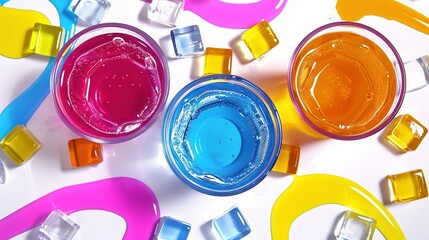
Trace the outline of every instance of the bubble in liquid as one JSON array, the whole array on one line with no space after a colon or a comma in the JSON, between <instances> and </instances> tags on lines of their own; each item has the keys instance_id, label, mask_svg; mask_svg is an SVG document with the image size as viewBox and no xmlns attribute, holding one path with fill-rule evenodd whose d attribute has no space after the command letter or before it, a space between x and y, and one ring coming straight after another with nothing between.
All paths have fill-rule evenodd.
<instances>
[{"instance_id":1,"label":"bubble in liquid","mask_svg":"<svg viewBox=\"0 0 429 240\"><path fill-rule=\"evenodd\" d=\"M118 47L123 45L125 44L125 40L123 38L119 37L115 37L115 39L114 37L112 41L117 47L118 45Z\"/></svg>"}]
</instances>

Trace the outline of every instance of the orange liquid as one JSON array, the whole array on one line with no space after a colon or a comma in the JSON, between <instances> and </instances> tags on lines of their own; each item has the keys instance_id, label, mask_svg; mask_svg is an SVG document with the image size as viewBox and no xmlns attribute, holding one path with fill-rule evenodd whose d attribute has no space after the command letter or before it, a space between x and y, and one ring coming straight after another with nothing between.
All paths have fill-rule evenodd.
<instances>
[{"instance_id":1,"label":"orange liquid","mask_svg":"<svg viewBox=\"0 0 429 240\"><path fill-rule=\"evenodd\" d=\"M396 83L396 77L392 63L380 47L365 37L349 32L338 32L334 33L328 33L317 37L308 43L298 55L292 71L294 77L293 90L298 99L301 109L309 120L321 129L334 134L342 136L358 135L369 131L374 128L385 118L391 107L395 97Z\"/></svg>"}]
</instances>

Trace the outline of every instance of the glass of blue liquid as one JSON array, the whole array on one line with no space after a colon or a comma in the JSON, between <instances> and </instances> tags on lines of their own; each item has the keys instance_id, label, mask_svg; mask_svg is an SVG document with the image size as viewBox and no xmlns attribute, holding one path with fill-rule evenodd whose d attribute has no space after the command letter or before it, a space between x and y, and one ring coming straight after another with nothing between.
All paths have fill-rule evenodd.
<instances>
[{"instance_id":1,"label":"glass of blue liquid","mask_svg":"<svg viewBox=\"0 0 429 240\"><path fill-rule=\"evenodd\" d=\"M173 172L188 186L202 193L218 196L225 196L238 194L248 190L263 180L272 168L279 154L281 146L281 125L278 113L269 97L257 86L245 79L232 75L210 75L196 80L187 85L175 95L167 108L163 124L162 138L166 159Z\"/></svg>"}]
</instances>

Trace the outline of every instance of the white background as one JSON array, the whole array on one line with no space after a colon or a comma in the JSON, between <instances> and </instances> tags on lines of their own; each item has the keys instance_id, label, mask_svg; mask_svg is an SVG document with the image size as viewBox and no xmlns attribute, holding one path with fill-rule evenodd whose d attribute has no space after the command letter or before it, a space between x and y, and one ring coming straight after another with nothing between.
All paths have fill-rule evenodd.
<instances>
[{"instance_id":1,"label":"white background","mask_svg":"<svg viewBox=\"0 0 429 240\"><path fill-rule=\"evenodd\" d=\"M8 215L41 196L63 187L118 176L125 176L138 179L147 184L155 193L159 202L162 216L170 216L192 224L189 239L216 239L212 232L210 220L221 214L234 205L239 207L250 224L252 231L245 239L270 239L270 212L275 199L289 186L294 178L272 173L256 187L240 195L229 197L214 197L205 195L190 189L179 181L168 167L164 157L161 142L161 129L163 114L147 132L132 140L121 144L104 146L104 161L96 167L72 169L69 160L67 141L78 137L63 124L56 114L50 94L31 119L27 127L44 145L34 158L22 166L15 166L1 151L0 156L7 166L7 182L0 186L0 219ZM349 178L367 189L382 202L387 194L382 191L381 183L386 176L420 168L429 176L429 136L424 140L416 151L400 154L381 141L382 132L366 139L355 141L321 140L302 143L298 175L313 173L328 173ZM234 49L232 72L256 83L276 77L286 80L287 68L292 51L301 39L312 30L328 22L336 13L334 0L289 0L280 16L270 23L281 42L261 61L246 62ZM0 111L31 84L45 68L47 58L35 56L17 60L0 57ZM148 21L147 14L148 4L138 0L110 0L112 5L101 22L121 22L139 27L159 42L167 56L171 56L170 28ZM380 31L395 45L405 62L429 53L429 36L395 22L375 17L365 17L360 21ZM309 211L296 220L291 229L291 239L332 239L332 231L335 220L345 208L340 206L328 205ZM81 211L70 216L82 226L75 239L121 239L125 229L125 223L119 216L99 211ZM429 198L407 203L385 204L398 222L407 238L413 240L428 239L429 235ZM178 27L199 24L205 47L232 48L231 44L240 37L245 29L228 29L216 27L190 12L185 11L179 16ZM185 85L200 75L201 58L170 59L169 63L171 82L169 100ZM409 113L429 128L428 99L429 91L428 87L416 92L407 94L399 114ZM53 24L58 24L58 16L48 0L12 0L5 6L38 10L49 16ZM422 0L402 0L401 2L424 13L429 16L429 2ZM20 235L15 239L29 239L34 230ZM378 231L374 239L383 239ZM79 25L78 31L85 26ZM283 141L292 143L287 138Z\"/></svg>"}]
</instances>

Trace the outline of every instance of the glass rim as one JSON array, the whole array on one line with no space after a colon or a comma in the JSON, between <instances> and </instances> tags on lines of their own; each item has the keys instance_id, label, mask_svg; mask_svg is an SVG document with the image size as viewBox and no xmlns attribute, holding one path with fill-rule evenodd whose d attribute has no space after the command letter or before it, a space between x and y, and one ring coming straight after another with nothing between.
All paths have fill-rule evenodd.
<instances>
[{"instance_id":1,"label":"glass rim","mask_svg":"<svg viewBox=\"0 0 429 240\"><path fill-rule=\"evenodd\" d=\"M319 27L313 30L302 39L295 49L291 57L288 68L288 74L287 84L289 93L295 109L305 122L309 126L318 133L326 137L341 140L357 140L371 136L380 131L384 128L393 120L400 109L403 102L406 90L406 74L404 64L398 52L391 42L382 34L378 31L364 24L346 21L341 21L339 22L332 22ZM308 42L313 37L323 31L335 27L352 27L365 30L373 34L386 44L395 58L399 67L400 79L398 79L402 85L398 90L398 86L396 90L398 93L397 102L393 101L391 109L380 124L366 132L352 135L339 135L325 130L319 127L308 118L302 109L302 107L294 91L292 70L298 55L302 49ZM395 74L398 78L398 75L395 70ZM380 44L375 43L376 45ZM396 104L396 106L392 106Z\"/></svg>"},{"instance_id":2,"label":"glass rim","mask_svg":"<svg viewBox=\"0 0 429 240\"><path fill-rule=\"evenodd\" d=\"M170 85L170 76L167 59L161 48L155 40L148 34L136 27L127 24L119 23L101 23L96 25L90 26L77 33L68 40L62 47L58 53L53 65L53 66L50 76L50 87L55 108L59 116L68 128L80 136L94 142L103 143L121 143L132 139L140 135L151 127L158 119L166 104L168 98ZM164 77L162 81L163 89L164 94L152 115L151 119L142 126L132 132L125 134L101 134L104 136L98 136L81 131L81 130L73 125L74 121L72 121L62 109L64 108L64 104L60 104L57 96L58 92L58 81L61 81L56 76L65 53L72 49L75 42L79 40L79 38L96 31L106 29L122 29L134 33L143 39L154 52L156 54L156 58L160 61ZM107 33L114 33L119 31L108 31Z\"/></svg>"},{"instance_id":3,"label":"glass rim","mask_svg":"<svg viewBox=\"0 0 429 240\"><path fill-rule=\"evenodd\" d=\"M262 181L272 169L280 153L282 141L281 121L277 110L274 104L267 94L260 88L251 82L241 77L235 75L219 74L214 74L199 78L189 83L178 92L173 98L166 109L162 129L162 141L164 152L168 165L176 176L184 183L193 189L205 194L216 196L232 196L247 191ZM263 161L269 161L264 168L251 175L256 177L227 189L218 189L212 188L198 184L194 177L189 177L187 173L181 170L177 163L178 159L175 158L171 143L171 132L170 127L176 107L190 92L203 86L219 82L215 80L224 80L224 83L241 84L237 86L246 87L253 92L254 92L256 97L262 101L270 115L270 121L273 123L275 132L270 134L275 136L273 142L272 151L268 151Z\"/></svg>"}]
</instances>

